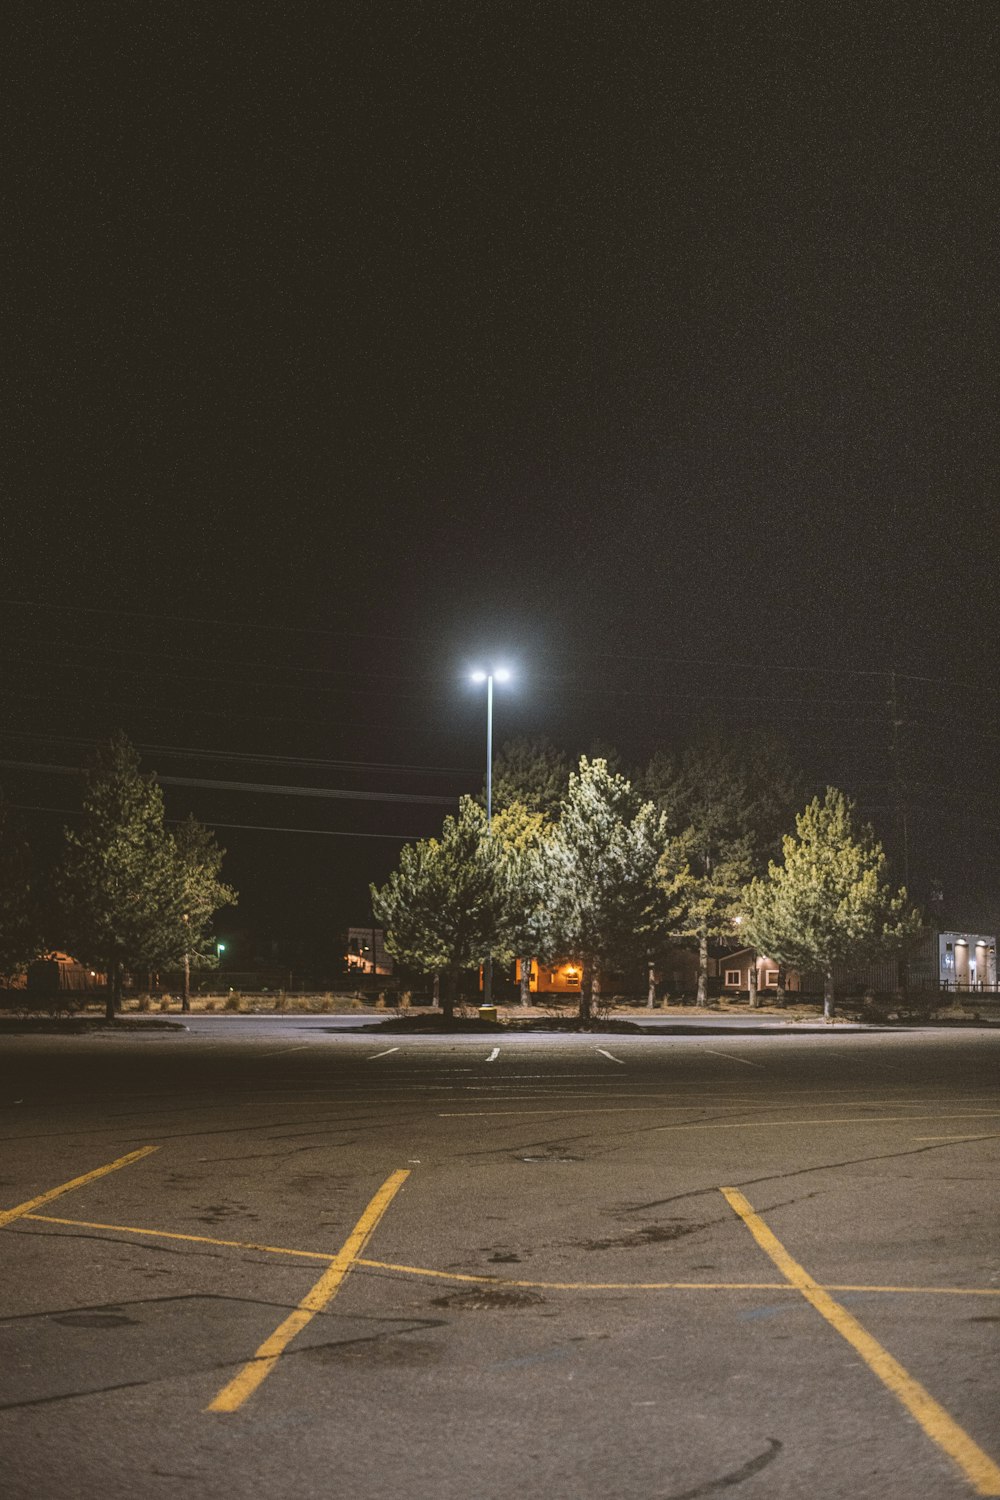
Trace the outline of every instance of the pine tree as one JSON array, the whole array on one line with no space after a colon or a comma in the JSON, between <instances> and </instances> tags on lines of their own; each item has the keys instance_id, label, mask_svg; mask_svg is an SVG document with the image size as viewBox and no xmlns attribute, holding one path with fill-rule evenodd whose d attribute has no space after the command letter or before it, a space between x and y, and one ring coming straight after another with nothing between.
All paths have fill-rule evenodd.
<instances>
[{"instance_id":1,"label":"pine tree","mask_svg":"<svg viewBox=\"0 0 1000 1500\"><path fill-rule=\"evenodd\" d=\"M112 1020L120 1009L124 968L179 962L185 946L183 919L187 889L174 842L164 826L163 796L153 774L142 774L137 753L125 736L120 734L98 749L88 771L81 826L66 833L67 846L60 880L63 914L69 944L80 959L108 973L107 1016Z\"/></svg>"},{"instance_id":2,"label":"pine tree","mask_svg":"<svg viewBox=\"0 0 1000 1500\"><path fill-rule=\"evenodd\" d=\"M568 791L546 852L546 875L550 893L553 933L563 952L580 958L583 972L580 1003L580 1019L589 1022L601 967L611 962L643 957L660 920L660 898L655 874L667 843L666 820L648 803L642 803L627 779L609 771L606 761L581 758L578 771L570 775Z\"/></svg>"},{"instance_id":3,"label":"pine tree","mask_svg":"<svg viewBox=\"0 0 1000 1500\"><path fill-rule=\"evenodd\" d=\"M472 798L462 797L457 817L446 817L440 839L427 839L403 847L398 868L382 888L371 886L373 913L385 932L385 947L399 962L427 973L443 974L447 981L443 997L446 1014L452 1014L454 1002L453 983L460 971L478 967L490 953L504 958L504 928L510 901L510 877L500 847L486 835L486 814Z\"/></svg>"},{"instance_id":4,"label":"pine tree","mask_svg":"<svg viewBox=\"0 0 1000 1500\"><path fill-rule=\"evenodd\" d=\"M758 738L737 750L716 735L708 735L676 757L662 751L652 758L640 782L643 791L680 831L679 838L689 868L684 884L685 904L676 931L697 946L698 955L697 1005L706 1005L710 940L731 938L742 911L744 890L753 876L764 872L767 860L777 853L782 829L787 827L802 787L782 745L776 741ZM668 872L668 889L677 893L672 872Z\"/></svg>"},{"instance_id":5,"label":"pine tree","mask_svg":"<svg viewBox=\"0 0 1000 1500\"><path fill-rule=\"evenodd\" d=\"M552 826L541 811L530 811L521 802L512 802L493 817L492 832L498 855L505 862L508 903L502 926L502 944L521 962L520 999L522 1006L530 1005L530 974L533 960L546 963L557 956L547 889L547 846Z\"/></svg>"},{"instance_id":6,"label":"pine tree","mask_svg":"<svg viewBox=\"0 0 1000 1500\"><path fill-rule=\"evenodd\" d=\"M834 966L837 962L891 952L921 929L919 913L909 905L905 888L893 891L885 879L886 858L870 827L857 823L855 806L841 791L828 787L823 799L815 798L796 819L796 834L783 839L783 864L771 862L766 879L756 878L747 891L745 929L752 944L778 961L800 969L819 968L824 974L824 1017L831 1018L834 1006Z\"/></svg>"},{"instance_id":7,"label":"pine tree","mask_svg":"<svg viewBox=\"0 0 1000 1500\"><path fill-rule=\"evenodd\" d=\"M184 910L182 916L184 924L184 1011L190 1010L190 968L212 968L218 965L218 954L210 930L212 919L219 908L237 906L237 891L219 880L225 852L217 844L214 835L191 815L179 825L174 836L175 852L180 865L184 891Z\"/></svg>"},{"instance_id":8,"label":"pine tree","mask_svg":"<svg viewBox=\"0 0 1000 1500\"><path fill-rule=\"evenodd\" d=\"M559 805L567 789L570 766L569 758L544 737L520 737L506 741L494 761L492 777L492 805L494 814L517 802L531 813L540 813L550 820L557 816Z\"/></svg>"}]
</instances>

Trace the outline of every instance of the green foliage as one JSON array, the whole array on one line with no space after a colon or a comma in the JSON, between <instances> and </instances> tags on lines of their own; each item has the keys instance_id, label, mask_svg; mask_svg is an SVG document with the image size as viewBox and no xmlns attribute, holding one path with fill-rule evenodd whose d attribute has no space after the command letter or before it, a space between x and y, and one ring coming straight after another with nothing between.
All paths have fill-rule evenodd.
<instances>
[{"instance_id":1,"label":"green foliage","mask_svg":"<svg viewBox=\"0 0 1000 1500\"><path fill-rule=\"evenodd\" d=\"M545 963L559 956L548 897L548 848L552 826L541 811L530 811L522 803L512 802L493 818L492 837L496 845L495 855L504 863L507 900L501 927L501 957L535 958Z\"/></svg>"},{"instance_id":2,"label":"green foliage","mask_svg":"<svg viewBox=\"0 0 1000 1500\"><path fill-rule=\"evenodd\" d=\"M492 780L492 802L494 812L502 811L516 802L530 812L539 813L550 819L556 817L561 800L566 792L570 770L570 760L544 737L533 738L519 737L506 742L494 760Z\"/></svg>"},{"instance_id":3,"label":"green foliage","mask_svg":"<svg viewBox=\"0 0 1000 1500\"><path fill-rule=\"evenodd\" d=\"M801 787L783 746L771 739L757 739L738 751L715 734L701 739L677 757L661 752L653 757L642 778L642 789L682 832L659 874L666 893L677 909L675 933L697 944L699 951L698 1003L707 1000L708 940L730 938L743 907L745 886L777 849L781 832L788 824ZM679 852L688 866L683 879L676 865Z\"/></svg>"},{"instance_id":4,"label":"green foliage","mask_svg":"<svg viewBox=\"0 0 1000 1500\"><path fill-rule=\"evenodd\" d=\"M823 798L816 797L796 819L796 834L783 839L783 864L770 863L767 877L754 879L747 894L744 930L750 943L779 962L799 969L818 968L827 976L832 1005L832 968L836 962L871 957L896 950L920 930L920 914L909 906L905 889L893 891L885 879L886 856L869 826L857 823L853 803L838 789L828 788Z\"/></svg>"},{"instance_id":5,"label":"green foliage","mask_svg":"<svg viewBox=\"0 0 1000 1500\"><path fill-rule=\"evenodd\" d=\"M667 843L666 819L649 803L643 803L627 779L610 771L605 761L582 758L577 772L570 775L568 791L546 851L546 871L554 939L563 952L582 958L586 975L580 1010L586 1015L590 1000L586 990L588 971L612 961L625 961L645 955L652 935L662 926L664 907L655 874Z\"/></svg>"},{"instance_id":6,"label":"green foliage","mask_svg":"<svg viewBox=\"0 0 1000 1500\"><path fill-rule=\"evenodd\" d=\"M180 963L194 934L203 948L205 925L218 904L231 904L236 894L217 881L222 856L211 835L191 820L176 841L164 828L163 794L153 774L141 772L138 754L124 735L119 735L99 748L89 768L80 827L66 832L66 851L60 878L62 911L67 945L82 960L109 972L109 1013L118 1007L123 969Z\"/></svg>"},{"instance_id":7,"label":"green foliage","mask_svg":"<svg viewBox=\"0 0 1000 1500\"><path fill-rule=\"evenodd\" d=\"M370 887L375 919L384 928L386 949L400 962L424 972L453 971L479 966L490 952L499 952L509 901L509 875L499 845L487 839L485 813L472 798L463 797L456 817L445 818L441 838L424 840L403 847L398 868L382 888Z\"/></svg>"},{"instance_id":8,"label":"green foliage","mask_svg":"<svg viewBox=\"0 0 1000 1500\"><path fill-rule=\"evenodd\" d=\"M9 979L20 972L43 951L42 919L37 878L26 837L15 811L0 798L0 978Z\"/></svg>"},{"instance_id":9,"label":"green foliage","mask_svg":"<svg viewBox=\"0 0 1000 1500\"><path fill-rule=\"evenodd\" d=\"M182 874L184 890L184 945L192 966L199 968L213 968L218 966L218 955L210 929L212 918L220 908L236 906L239 897L233 888L221 882L219 878L225 853L218 845L212 832L190 816L179 825L174 836L174 843Z\"/></svg>"}]
</instances>

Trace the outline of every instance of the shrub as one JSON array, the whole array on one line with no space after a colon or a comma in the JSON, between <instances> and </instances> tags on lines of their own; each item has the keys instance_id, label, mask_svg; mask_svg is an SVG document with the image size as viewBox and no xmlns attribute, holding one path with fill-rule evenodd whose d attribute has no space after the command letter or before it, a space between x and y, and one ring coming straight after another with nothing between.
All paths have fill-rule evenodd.
<instances>
[{"instance_id":1,"label":"shrub","mask_svg":"<svg viewBox=\"0 0 1000 1500\"><path fill-rule=\"evenodd\" d=\"M232 1012L239 1012L241 1008L241 996L239 992L231 991L224 1002L224 1010Z\"/></svg>"}]
</instances>

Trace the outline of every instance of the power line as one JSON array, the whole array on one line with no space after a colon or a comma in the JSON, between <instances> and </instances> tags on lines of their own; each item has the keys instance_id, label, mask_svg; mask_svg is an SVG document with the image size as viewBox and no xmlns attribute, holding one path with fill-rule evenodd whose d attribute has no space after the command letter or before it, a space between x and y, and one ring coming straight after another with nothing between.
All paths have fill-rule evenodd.
<instances>
[{"instance_id":1,"label":"power line","mask_svg":"<svg viewBox=\"0 0 1000 1500\"><path fill-rule=\"evenodd\" d=\"M369 838L394 840L400 842L419 841L427 836L422 834L399 834L354 832L268 825L250 825L217 821L212 819L202 819L205 825L213 828L298 834L345 838ZM80 809L63 809L16 803L8 804L19 810L55 814L61 816L83 816ZM166 818L165 823L178 824L185 820Z\"/></svg>"},{"instance_id":2,"label":"power line","mask_svg":"<svg viewBox=\"0 0 1000 1500\"><path fill-rule=\"evenodd\" d=\"M157 775L156 779L160 784L219 790L284 795L332 800L365 801L434 805L453 807L459 799L435 795L336 789L231 781L202 778ZM83 774L79 768L42 763L0 759L0 767L17 770L48 773L78 777Z\"/></svg>"}]
</instances>

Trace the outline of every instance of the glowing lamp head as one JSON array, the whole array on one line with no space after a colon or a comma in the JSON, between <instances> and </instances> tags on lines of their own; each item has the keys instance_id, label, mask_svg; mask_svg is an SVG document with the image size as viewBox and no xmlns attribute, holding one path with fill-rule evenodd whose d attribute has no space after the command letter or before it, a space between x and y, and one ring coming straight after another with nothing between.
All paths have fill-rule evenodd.
<instances>
[{"instance_id":1,"label":"glowing lamp head","mask_svg":"<svg viewBox=\"0 0 1000 1500\"><path fill-rule=\"evenodd\" d=\"M505 668L499 668L494 672L495 679L499 682L505 682L511 679L511 673L509 669Z\"/></svg>"},{"instance_id":2,"label":"glowing lamp head","mask_svg":"<svg viewBox=\"0 0 1000 1500\"><path fill-rule=\"evenodd\" d=\"M476 683L484 683L487 679L487 674L480 670L478 670L471 673L471 680Z\"/></svg>"}]
</instances>

